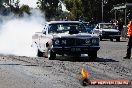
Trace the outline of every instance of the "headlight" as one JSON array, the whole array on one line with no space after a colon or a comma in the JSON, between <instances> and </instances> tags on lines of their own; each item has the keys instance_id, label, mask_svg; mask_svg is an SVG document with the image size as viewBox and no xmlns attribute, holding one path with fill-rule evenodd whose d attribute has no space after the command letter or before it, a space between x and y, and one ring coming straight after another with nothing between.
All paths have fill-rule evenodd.
<instances>
[{"instance_id":1,"label":"headlight","mask_svg":"<svg viewBox=\"0 0 132 88\"><path fill-rule=\"evenodd\" d=\"M66 44L66 40L62 40L61 42L63 42L60 44Z\"/></svg>"},{"instance_id":2,"label":"headlight","mask_svg":"<svg viewBox=\"0 0 132 88\"><path fill-rule=\"evenodd\" d=\"M57 38L54 43L56 44L54 45L59 45L60 42Z\"/></svg>"}]
</instances>

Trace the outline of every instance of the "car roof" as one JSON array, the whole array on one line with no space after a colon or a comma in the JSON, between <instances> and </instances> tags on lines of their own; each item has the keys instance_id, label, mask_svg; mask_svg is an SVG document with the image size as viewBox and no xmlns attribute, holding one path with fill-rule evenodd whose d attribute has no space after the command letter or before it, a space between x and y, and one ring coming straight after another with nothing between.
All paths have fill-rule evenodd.
<instances>
[{"instance_id":1,"label":"car roof","mask_svg":"<svg viewBox=\"0 0 132 88\"><path fill-rule=\"evenodd\" d=\"M88 22L81 22L84 23L90 23Z\"/></svg>"},{"instance_id":2,"label":"car roof","mask_svg":"<svg viewBox=\"0 0 132 88\"><path fill-rule=\"evenodd\" d=\"M48 22L47 23L47 24L51 24L60 23L82 23L78 21L50 21Z\"/></svg>"}]
</instances>

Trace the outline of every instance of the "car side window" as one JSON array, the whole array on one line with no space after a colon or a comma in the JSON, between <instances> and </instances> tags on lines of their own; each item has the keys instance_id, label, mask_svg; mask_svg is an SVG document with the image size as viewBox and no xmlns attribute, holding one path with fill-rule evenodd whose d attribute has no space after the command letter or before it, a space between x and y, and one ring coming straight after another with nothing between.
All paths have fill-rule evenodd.
<instances>
[{"instance_id":1,"label":"car side window","mask_svg":"<svg viewBox=\"0 0 132 88\"><path fill-rule=\"evenodd\" d=\"M48 32L51 33L56 33L58 29L58 26L54 24L50 25L48 28Z\"/></svg>"}]
</instances>

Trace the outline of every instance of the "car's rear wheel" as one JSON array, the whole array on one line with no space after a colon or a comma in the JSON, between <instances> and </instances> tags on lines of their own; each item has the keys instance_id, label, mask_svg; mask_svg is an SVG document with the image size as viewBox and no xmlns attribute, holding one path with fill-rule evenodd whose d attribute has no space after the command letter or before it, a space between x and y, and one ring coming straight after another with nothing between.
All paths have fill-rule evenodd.
<instances>
[{"instance_id":1,"label":"car's rear wheel","mask_svg":"<svg viewBox=\"0 0 132 88\"><path fill-rule=\"evenodd\" d=\"M50 60L55 60L56 58L56 53L51 50L50 53L49 61Z\"/></svg>"},{"instance_id":2,"label":"car's rear wheel","mask_svg":"<svg viewBox=\"0 0 132 88\"><path fill-rule=\"evenodd\" d=\"M97 57L97 51L92 52L88 53L89 59L91 61L95 61Z\"/></svg>"}]
</instances>

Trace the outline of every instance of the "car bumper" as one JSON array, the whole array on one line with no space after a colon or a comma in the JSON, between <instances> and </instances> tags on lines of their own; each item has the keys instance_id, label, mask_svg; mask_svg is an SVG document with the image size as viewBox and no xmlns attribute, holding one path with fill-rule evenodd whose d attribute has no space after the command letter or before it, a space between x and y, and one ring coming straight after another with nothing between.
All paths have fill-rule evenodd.
<instances>
[{"instance_id":1,"label":"car bumper","mask_svg":"<svg viewBox=\"0 0 132 88\"><path fill-rule=\"evenodd\" d=\"M115 39L121 37L121 35L101 35L101 38L110 39L111 38Z\"/></svg>"},{"instance_id":2,"label":"car bumper","mask_svg":"<svg viewBox=\"0 0 132 88\"><path fill-rule=\"evenodd\" d=\"M84 54L88 54L88 52L97 51L100 49L100 46L71 46L73 47L69 46L71 47L53 47L52 50L53 51L58 54L66 54L77 53Z\"/></svg>"}]
</instances>

